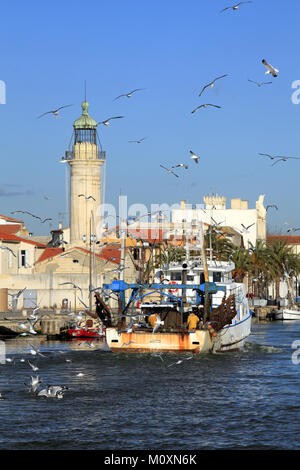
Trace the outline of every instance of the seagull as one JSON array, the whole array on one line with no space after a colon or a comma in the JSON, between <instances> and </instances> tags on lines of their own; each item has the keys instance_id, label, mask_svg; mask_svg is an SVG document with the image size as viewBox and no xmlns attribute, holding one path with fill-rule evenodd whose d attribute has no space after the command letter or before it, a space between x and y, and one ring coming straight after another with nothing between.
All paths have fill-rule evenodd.
<instances>
[{"instance_id":1,"label":"seagull","mask_svg":"<svg viewBox=\"0 0 300 470\"><path fill-rule=\"evenodd\" d=\"M40 351L31 344L30 345L32 349L30 351L31 354L34 355L39 355L43 357L47 357L41 353L40 352Z\"/></svg>"},{"instance_id":2,"label":"seagull","mask_svg":"<svg viewBox=\"0 0 300 470\"><path fill-rule=\"evenodd\" d=\"M81 377L85 375L83 373L79 373L78 372L77 377Z\"/></svg>"},{"instance_id":3,"label":"seagull","mask_svg":"<svg viewBox=\"0 0 300 470\"><path fill-rule=\"evenodd\" d=\"M31 213L27 211L15 211L10 213L14 214L17 213L22 213L30 215L35 218L39 219L41 222L42 223L46 222L47 220L51 221L53 219L51 218L47 218L43 220L42 218Z\"/></svg>"},{"instance_id":4,"label":"seagull","mask_svg":"<svg viewBox=\"0 0 300 470\"><path fill-rule=\"evenodd\" d=\"M106 126L106 127L110 127L110 125L109 121L113 119L125 118L123 117L125 116L114 116L116 117L111 117L101 122L98 122L98 124L102 124Z\"/></svg>"},{"instance_id":5,"label":"seagull","mask_svg":"<svg viewBox=\"0 0 300 470\"><path fill-rule=\"evenodd\" d=\"M106 271L104 272L119 272L119 273L126 269L130 268L128 267L120 267L118 268L112 270Z\"/></svg>"},{"instance_id":6,"label":"seagull","mask_svg":"<svg viewBox=\"0 0 300 470\"><path fill-rule=\"evenodd\" d=\"M241 224L242 228L243 226L243 231L246 232L248 232L248 229L254 225L256 224L254 223L246 227L245 226L244 224Z\"/></svg>"},{"instance_id":7,"label":"seagull","mask_svg":"<svg viewBox=\"0 0 300 470\"><path fill-rule=\"evenodd\" d=\"M174 166L170 167L173 168L182 167L186 169L188 169L188 166L186 164L182 163L181 163L179 164L178 164Z\"/></svg>"},{"instance_id":8,"label":"seagull","mask_svg":"<svg viewBox=\"0 0 300 470\"><path fill-rule=\"evenodd\" d=\"M277 161L276 161L270 166L273 166L279 162L282 161L286 162L289 159L300 159L299 157L283 157L277 156L279 157L275 157L278 158Z\"/></svg>"},{"instance_id":9,"label":"seagull","mask_svg":"<svg viewBox=\"0 0 300 470\"><path fill-rule=\"evenodd\" d=\"M78 197L83 197L87 200L89 199L93 199L95 202L96 200L93 196L89 195L91 196L86 196L83 194L79 194Z\"/></svg>"},{"instance_id":10,"label":"seagull","mask_svg":"<svg viewBox=\"0 0 300 470\"><path fill-rule=\"evenodd\" d=\"M225 8L220 11L220 13L226 10L231 9L235 11L237 11L240 5L248 3L252 3L252 1L245 1L243 2L239 2L238 4L231 6Z\"/></svg>"},{"instance_id":11,"label":"seagull","mask_svg":"<svg viewBox=\"0 0 300 470\"><path fill-rule=\"evenodd\" d=\"M38 367L33 364L29 361L28 362L28 363L34 372L38 371L40 369Z\"/></svg>"},{"instance_id":12,"label":"seagull","mask_svg":"<svg viewBox=\"0 0 300 470\"><path fill-rule=\"evenodd\" d=\"M4 400L5 398L0 391L0 400Z\"/></svg>"},{"instance_id":13,"label":"seagull","mask_svg":"<svg viewBox=\"0 0 300 470\"><path fill-rule=\"evenodd\" d=\"M222 107L217 105L211 104L203 104L201 105L200 105L197 107L192 111L191 112L191 113L195 113L198 109L203 108L207 108L205 107L209 106L217 108L221 108Z\"/></svg>"},{"instance_id":14,"label":"seagull","mask_svg":"<svg viewBox=\"0 0 300 470\"><path fill-rule=\"evenodd\" d=\"M300 230L300 228L292 228L292 227L288 229L287 232L292 232L290 231L294 232Z\"/></svg>"},{"instance_id":15,"label":"seagull","mask_svg":"<svg viewBox=\"0 0 300 470\"><path fill-rule=\"evenodd\" d=\"M82 290L81 287L80 287L72 282L66 282L62 283L59 283L59 285L72 285L74 289L79 289L81 292L82 294Z\"/></svg>"},{"instance_id":16,"label":"seagull","mask_svg":"<svg viewBox=\"0 0 300 470\"><path fill-rule=\"evenodd\" d=\"M130 143L138 143L139 144L140 143L146 139L146 137L141 138L143 139L138 140L128 141Z\"/></svg>"},{"instance_id":17,"label":"seagull","mask_svg":"<svg viewBox=\"0 0 300 470\"><path fill-rule=\"evenodd\" d=\"M266 207L266 211L268 211L269 208L276 208L274 209L278 210L278 207L275 205L269 205Z\"/></svg>"},{"instance_id":18,"label":"seagull","mask_svg":"<svg viewBox=\"0 0 300 470\"><path fill-rule=\"evenodd\" d=\"M67 107L71 106L73 105L64 105L66 106L62 106L54 110L50 110L50 111L44 113L37 118L40 118L45 115L47 114L51 114L55 115L56 119L60 118L59 117L59 110L60 110Z\"/></svg>"},{"instance_id":19,"label":"seagull","mask_svg":"<svg viewBox=\"0 0 300 470\"><path fill-rule=\"evenodd\" d=\"M196 155L191 149L190 152L191 156L190 158L194 160L197 165L198 163L199 158L200 160L200 156Z\"/></svg>"},{"instance_id":20,"label":"seagull","mask_svg":"<svg viewBox=\"0 0 300 470\"><path fill-rule=\"evenodd\" d=\"M163 322L160 318L160 316L158 316L156 321L155 322L155 327L153 329L152 334L156 333L156 332L160 326L164 324L164 320Z\"/></svg>"},{"instance_id":21,"label":"seagull","mask_svg":"<svg viewBox=\"0 0 300 470\"><path fill-rule=\"evenodd\" d=\"M118 96L113 100L115 100L121 97L125 97L129 98L133 95L132 94L140 90L143 90L143 88L138 88L140 89L135 89L131 91L128 93L122 94Z\"/></svg>"},{"instance_id":22,"label":"seagull","mask_svg":"<svg viewBox=\"0 0 300 470\"><path fill-rule=\"evenodd\" d=\"M179 360L176 362L169 365L167 366L170 367L174 365L180 364L181 363L185 360L189 360L193 358L193 356L190 356L181 360Z\"/></svg>"},{"instance_id":23,"label":"seagull","mask_svg":"<svg viewBox=\"0 0 300 470\"><path fill-rule=\"evenodd\" d=\"M258 82L248 79L248 81L255 84L259 87L262 87L264 85L271 84L274 82Z\"/></svg>"},{"instance_id":24,"label":"seagull","mask_svg":"<svg viewBox=\"0 0 300 470\"><path fill-rule=\"evenodd\" d=\"M270 74L274 77L277 77L278 75L279 70L275 68L271 65L264 59L262 61L263 65L267 68L267 72L266 70L265 74Z\"/></svg>"},{"instance_id":25,"label":"seagull","mask_svg":"<svg viewBox=\"0 0 300 470\"><path fill-rule=\"evenodd\" d=\"M201 96L205 89L209 87L214 87L215 82L218 80L223 78L227 76L229 74L226 74L216 78L212 81L203 87L199 95L200 96Z\"/></svg>"},{"instance_id":26,"label":"seagull","mask_svg":"<svg viewBox=\"0 0 300 470\"><path fill-rule=\"evenodd\" d=\"M11 248L4 246L0 246L1 249L3 250L7 250L12 253L15 258L16 256L14 252Z\"/></svg>"},{"instance_id":27,"label":"seagull","mask_svg":"<svg viewBox=\"0 0 300 470\"><path fill-rule=\"evenodd\" d=\"M129 343L134 343L137 341L132 340L127 343L125 342L120 346L123 347L124 345L128 346L131 344Z\"/></svg>"},{"instance_id":28,"label":"seagull","mask_svg":"<svg viewBox=\"0 0 300 470\"><path fill-rule=\"evenodd\" d=\"M42 380L40 380L39 376L33 377L31 375L31 384L23 384L28 387L32 393L34 393L36 392L38 387L42 382Z\"/></svg>"},{"instance_id":29,"label":"seagull","mask_svg":"<svg viewBox=\"0 0 300 470\"><path fill-rule=\"evenodd\" d=\"M226 221L219 222L216 222L214 218L212 216L211 219L213 222L215 226L219 226L223 223Z\"/></svg>"},{"instance_id":30,"label":"seagull","mask_svg":"<svg viewBox=\"0 0 300 470\"><path fill-rule=\"evenodd\" d=\"M172 174L176 177L178 178L179 176L172 171L172 170L167 168L160 164L160 168L161 167L167 171L169 173L167 174Z\"/></svg>"}]
</instances>

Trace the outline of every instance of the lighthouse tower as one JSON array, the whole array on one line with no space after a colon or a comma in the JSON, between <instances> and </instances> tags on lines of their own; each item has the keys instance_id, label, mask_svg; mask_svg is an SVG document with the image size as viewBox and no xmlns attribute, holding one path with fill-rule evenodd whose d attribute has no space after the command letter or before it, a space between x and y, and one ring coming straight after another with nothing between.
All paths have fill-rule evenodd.
<instances>
[{"instance_id":1,"label":"lighthouse tower","mask_svg":"<svg viewBox=\"0 0 300 470\"><path fill-rule=\"evenodd\" d=\"M66 152L67 156L67 160L70 167L70 243L79 245L88 240L91 234L95 234L100 220L101 188L101 166L105 161L105 152L99 149L97 143L97 122L89 116L88 111L89 105L85 100L82 104L82 114L80 118L74 121L73 125L74 131L74 140L71 152Z\"/></svg>"}]
</instances>

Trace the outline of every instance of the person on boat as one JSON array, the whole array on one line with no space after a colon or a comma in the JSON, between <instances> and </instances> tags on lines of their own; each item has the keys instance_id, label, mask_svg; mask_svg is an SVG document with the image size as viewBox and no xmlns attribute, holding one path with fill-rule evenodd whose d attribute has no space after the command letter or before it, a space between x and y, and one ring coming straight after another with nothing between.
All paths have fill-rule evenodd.
<instances>
[{"instance_id":1,"label":"person on boat","mask_svg":"<svg viewBox=\"0 0 300 470\"><path fill-rule=\"evenodd\" d=\"M191 312L188 317L187 321L187 325L188 331L195 331L200 320L198 316L193 312Z\"/></svg>"},{"instance_id":2,"label":"person on boat","mask_svg":"<svg viewBox=\"0 0 300 470\"><path fill-rule=\"evenodd\" d=\"M156 323L158 316L157 314L153 314L148 317L148 322L151 326L153 329L156 325Z\"/></svg>"}]
</instances>

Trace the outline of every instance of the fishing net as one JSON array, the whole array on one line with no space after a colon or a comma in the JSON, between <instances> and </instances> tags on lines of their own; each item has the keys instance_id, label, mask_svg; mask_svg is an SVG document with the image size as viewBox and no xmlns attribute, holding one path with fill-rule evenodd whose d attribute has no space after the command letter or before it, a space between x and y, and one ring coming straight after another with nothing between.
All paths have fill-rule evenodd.
<instances>
[{"instance_id":1,"label":"fishing net","mask_svg":"<svg viewBox=\"0 0 300 470\"><path fill-rule=\"evenodd\" d=\"M235 300L235 295L233 294L226 298L224 297L221 304L217 307L212 310L209 317L209 322L212 323L212 326L215 331L219 331L221 329L226 325L231 324L232 319L237 315Z\"/></svg>"}]
</instances>

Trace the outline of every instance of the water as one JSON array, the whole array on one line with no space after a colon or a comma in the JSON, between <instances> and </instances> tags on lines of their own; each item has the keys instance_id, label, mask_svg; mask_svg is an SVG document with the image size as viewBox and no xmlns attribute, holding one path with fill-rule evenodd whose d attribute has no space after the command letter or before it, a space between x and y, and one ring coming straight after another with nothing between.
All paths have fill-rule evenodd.
<instances>
[{"instance_id":1,"label":"water","mask_svg":"<svg viewBox=\"0 0 300 470\"><path fill-rule=\"evenodd\" d=\"M232 353L198 355L179 364L173 364L191 355L164 354L160 357L149 354L112 353L104 349L102 343L97 343L98 350L90 348L83 343L64 342L33 338L21 338L6 341L6 357L15 359L13 363L0 364L0 390L5 399L0 401L0 449L69 449L143 450L265 449L299 449L300 437L299 413L300 409L300 365L292 362L292 354L297 352L292 347L293 342L300 339L300 322L274 322L253 326L252 333L243 351ZM43 385L66 385L68 389L62 400L32 396L24 384L38 373ZM29 343L34 344L47 356L36 359L30 353ZM27 360L38 365L39 372L32 372ZM78 373L85 374L79 378ZM23 357L26 362L20 362Z\"/></svg>"}]
</instances>

